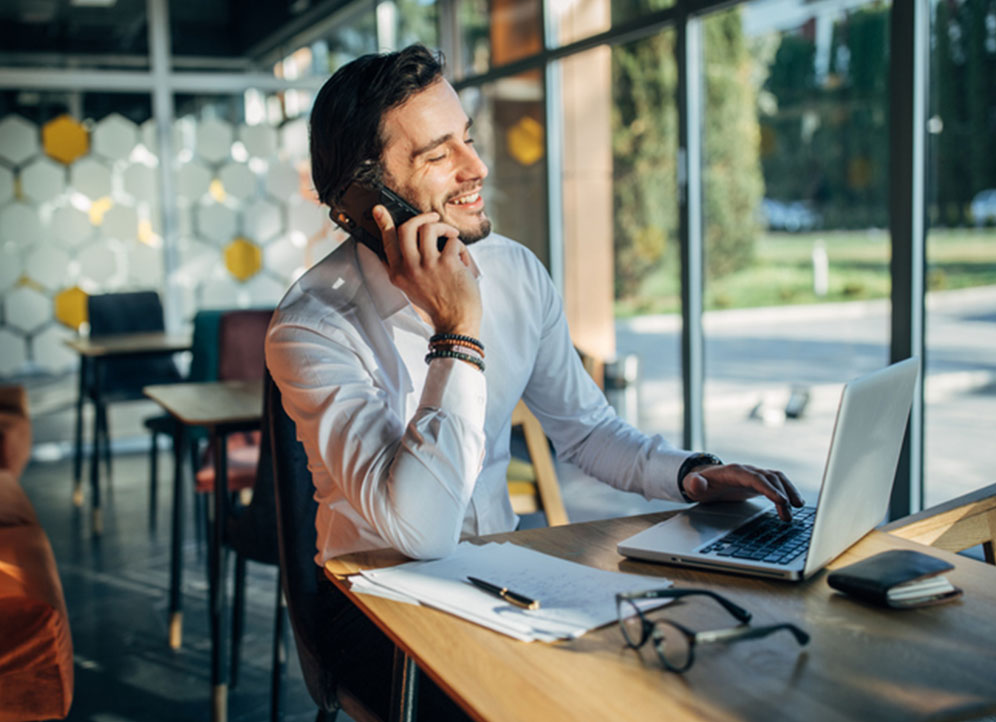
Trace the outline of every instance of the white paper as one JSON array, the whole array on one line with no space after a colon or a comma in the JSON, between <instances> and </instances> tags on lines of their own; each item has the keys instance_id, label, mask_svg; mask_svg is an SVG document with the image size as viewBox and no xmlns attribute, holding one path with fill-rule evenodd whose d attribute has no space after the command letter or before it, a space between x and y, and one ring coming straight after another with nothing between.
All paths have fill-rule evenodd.
<instances>
[{"instance_id":1,"label":"white paper","mask_svg":"<svg viewBox=\"0 0 996 722\"><path fill-rule=\"evenodd\" d=\"M363 583L387 589L525 641L535 640L548 641L579 636L589 630L616 620L615 594L670 587L671 583L668 579L600 570L547 555L509 543L479 545L460 543L453 555L443 559L405 564L394 567L362 571ZM474 576L538 600L541 608L529 611L509 604L467 582L467 576Z\"/></svg>"}]
</instances>

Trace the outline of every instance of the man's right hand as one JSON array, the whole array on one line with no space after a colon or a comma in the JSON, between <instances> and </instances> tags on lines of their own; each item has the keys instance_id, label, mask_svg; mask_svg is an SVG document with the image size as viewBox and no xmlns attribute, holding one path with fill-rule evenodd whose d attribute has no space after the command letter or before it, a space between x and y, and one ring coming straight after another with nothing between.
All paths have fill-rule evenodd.
<instances>
[{"instance_id":1,"label":"man's right hand","mask_svg":"<svg viewBox=\"0 0 996 722\"><path fill-rule=\"evenodd\" d=\"M440 221L439 213L432 212L418 215L396 228L393 219L384 206L378 204L373 210L373 217L381 232L391 282L405 293L412 303L426 315L437 333L452 333L479 337L482 312L482 304L478 283L470 269L471 259L468 250L459 238L459 230ZM437 239L443 237L448 238L442 251L438 250Z\"/></svg>"}]
</instances>

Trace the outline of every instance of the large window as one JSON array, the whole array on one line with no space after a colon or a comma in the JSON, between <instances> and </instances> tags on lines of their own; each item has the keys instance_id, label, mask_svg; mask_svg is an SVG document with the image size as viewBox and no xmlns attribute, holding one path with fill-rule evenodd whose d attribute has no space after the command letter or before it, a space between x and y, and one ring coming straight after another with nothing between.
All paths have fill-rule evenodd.
<instances>
[{"instance_id":1,"label":"large window","mask_svg":"<svg viewBox=\"0 0 996 722\"><path fill-rule=\"evenodd\" d=\"M708 448L723 457L782 468L810 496L817 494L841 382L887 364L889 329L889 260L887 188L887 149L888 5L882 5L778 16L762 4L747 4L706 17L702 23L703 111L703 221L705 250L706 354L705 418Z\"/></svg>"},{"instance_id":2,"label":"large window","mask_svg":"<svg viewBox=\"0 0 996 722\"><path fill-rule=\"evenodd\" d=\"M931 505L992 483L992 424L980 421L993 418L996 405L996 160L996 6L992 3L958 3L936 2L932 3L931 46L931 94L928 114L927 255L927 371L925 423L925 505Z\"/></svg>"}]
</instances>

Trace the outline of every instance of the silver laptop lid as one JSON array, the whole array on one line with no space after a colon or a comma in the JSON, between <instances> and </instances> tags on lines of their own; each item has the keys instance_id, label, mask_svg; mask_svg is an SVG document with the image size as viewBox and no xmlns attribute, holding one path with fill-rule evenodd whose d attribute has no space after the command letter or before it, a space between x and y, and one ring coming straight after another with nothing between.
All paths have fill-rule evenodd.
<instances>
[{"instance_id":1,"label":"silver laptop lid","mask_svg":"<svg viewBox=\"0 0 996 722\"><path fill-rule=\"evenodd\" d=\"M821 568L882 521L886 513L912 401L914 388L920 365L919 357L913 357L849 382L842 392L820 493L812 536L803 575L807 577Z\"/></svg>"}]
</instances>

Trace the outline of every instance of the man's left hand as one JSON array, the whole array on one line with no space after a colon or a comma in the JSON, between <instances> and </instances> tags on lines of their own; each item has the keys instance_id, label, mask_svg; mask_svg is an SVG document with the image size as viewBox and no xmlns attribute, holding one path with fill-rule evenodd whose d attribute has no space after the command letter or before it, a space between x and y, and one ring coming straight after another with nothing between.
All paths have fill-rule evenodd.
<instances>
[{"instance_id":1,"label":"man's left hand","mask_svg":"<svg viewBox=\"0 0 996 722\"><path fill-rule=\"evenodd\" d=\"M803 499L794 486L782 472L741 464L724 464L722 465L706 465L695 467L684 477L683 486L686 495L694 501L705 503L725 501L741 501L758 495L762 495L774 502L781 518L786 521L791 519L790 505L798 508L804 505Z\"/></svg>"}]
</instances>

